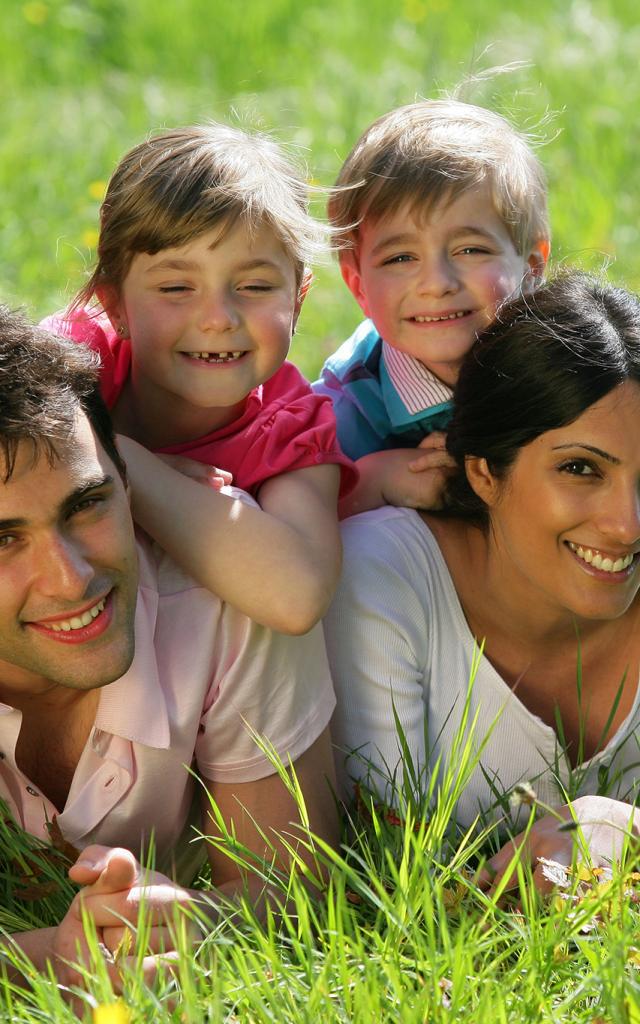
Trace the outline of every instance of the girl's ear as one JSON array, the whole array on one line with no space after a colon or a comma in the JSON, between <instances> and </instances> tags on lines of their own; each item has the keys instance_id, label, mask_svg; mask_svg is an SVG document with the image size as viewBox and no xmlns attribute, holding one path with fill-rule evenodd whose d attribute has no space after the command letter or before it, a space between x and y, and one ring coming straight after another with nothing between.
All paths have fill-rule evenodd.
<instances>
[{"instance_id":1,"label":"girl's ear","mask_svg":"<svg viewBox=\"0 0 640 1024\"><path fill-rule=\"evenodd\" d=\"M313 281L313 273L309 268L305 268L300 286L299 286L294 309L293 324L294 331L300 313L303 302L310 288Z\"/></svg>"},{"instance_id":2,"label":"girl's ear","mask_svg":"<svg viewBox=\"0 0 640 1024\"><path fill-rule=\"evenodd\" d=\"M465 461L465 470L468 482L472 489L488 508L494 507L498 502L502 488L502 481L495 476L490 469L486 459L474 456L466 456Z\"/></svg>"},{"instance_id":3,"label":"girl's ear","mask_svg":"<svg viewBox=\"0 0 640 1024\"><path fill-rule=\"evenodd\" d=\"M112 326L119 337L128 337L128 327L123 307L118 290L112 285L100 285L96 290L96 296L109 319Z\"/></svg>"}]
</instances>

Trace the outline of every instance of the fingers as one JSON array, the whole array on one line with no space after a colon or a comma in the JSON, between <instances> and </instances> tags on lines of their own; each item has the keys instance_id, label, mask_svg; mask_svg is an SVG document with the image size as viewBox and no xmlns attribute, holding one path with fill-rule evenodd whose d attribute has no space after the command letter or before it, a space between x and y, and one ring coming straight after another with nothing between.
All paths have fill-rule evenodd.
<instances>
[{"instance_id":1,"label":"fingers","mask_svg":"<svg viewBox=\"0 0 640 1024\"><path fill-rule=\"evenodd\" d=\"M433 449L418 456L408 463L408 469L412 472L422 472L429 469L453 469L456 465L455 460L443 449Z\"/></svg>"},{"instance_id":2,"label":"fingers","mask_svg":"<svg viewBox=\"0 0 640 1024\"><path fill-rule=\"evenodd\" d=\"M86 848L79 856L77 861L69 870L69 878L78 884L92 887L93 892L115 892L132 886L139 876L139 865L132 853L125 849L94 845Z\"/></svg>"},{"instance_id":3,"label":"fingers","mask_svg":"<svg viewBox=\"0 0 640 1024\"><path fill-rule=\"evenodd\" d=\"M434 449L445 450L446 444L446 432L435 431L422 439L419 444L418 447L422 449Z\"/></svg>"}]
</instances>

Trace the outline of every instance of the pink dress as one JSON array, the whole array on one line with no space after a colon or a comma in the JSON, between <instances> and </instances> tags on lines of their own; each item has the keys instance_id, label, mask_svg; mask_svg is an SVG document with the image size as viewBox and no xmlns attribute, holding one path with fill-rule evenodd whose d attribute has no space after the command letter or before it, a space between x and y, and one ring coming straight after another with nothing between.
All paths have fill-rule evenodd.
<instances>
[{"instance_id":1,"label":"pink dress","mask_svg":"<svg viewBox=\"0 0 640 1024\"><path fill-rule=\"evenodd\" d=\"M343 454L337 442L335 417L330 399L313 393L308 383L293 364L286 362L271 378L248 395L242 414L233 422L198 439L157 449L159 453L181 455L232 472L234 485L256 496L262 484L269 478L294 470L322 464L338 464L341 469L341 496L351 490L357 479L357 470L349 458ZM86 310L79 310L72 313L60 312L44 319L40 326L52 333L87 345L99 354L101 362L100 382L102 394L108 407L113 408L129 375L131 362L130 340L119 338L105 314Z\"/></svg>"}]
</instances>

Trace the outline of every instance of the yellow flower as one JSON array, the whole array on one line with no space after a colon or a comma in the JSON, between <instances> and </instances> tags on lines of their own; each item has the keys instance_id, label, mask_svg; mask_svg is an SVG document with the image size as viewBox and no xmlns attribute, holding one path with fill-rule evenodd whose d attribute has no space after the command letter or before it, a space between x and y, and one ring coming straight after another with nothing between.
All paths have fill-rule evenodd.
<instances>
[{"instance_id":1,"label":"yellow flower","mask_svg":"<svg viewBox=\"0 0 640 1024\"><path fill-rule=\"evenodd\" d=\"M104 198L107 186L106 182L102 180L97 180L90 183L88 187L88 192L91 198L100 201Z\"/></svg>"},{"instance_id":2,"label":"yellow flower","mask_svg":"<svg viewBox=\"0 0 640 1024\"><path fill-rule=\"evenodd\" d=\"M97 230L93 229L89 229L83 232L82 237L83 244L87 247L92 249L96 247L99 239L99 234Z\"/></svg>"},{"instance_id":3,"label":"yellow flower","mask_svg":"<svg viewBox=\"0 0 640 1024\"><path fill-rule=\"evenodd\" d=\"M23 5L23 15L26 21L33 25L37 26L41 25L47 20L49 12L48 6L44 3L37 0L33 0Z\"/></svg>"},{"instance_id":4,"label":"yellow flower","mask_svg":"<svg viewBox=\"0 0 640 1024\"><path fill-rule=\"evenodd\" d=\"M130 1024L132 1019L131 1012L127 1006L120 1000L116 1002L108 1004L101 1004L95 1007L93 1014L93 1024Z\"/></svg>"}]
</instances>

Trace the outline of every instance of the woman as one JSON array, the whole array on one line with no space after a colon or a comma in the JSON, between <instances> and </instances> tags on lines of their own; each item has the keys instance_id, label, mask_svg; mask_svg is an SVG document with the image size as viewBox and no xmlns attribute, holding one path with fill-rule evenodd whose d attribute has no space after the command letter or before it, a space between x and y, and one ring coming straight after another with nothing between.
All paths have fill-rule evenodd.
<instances>
[{"instance_id":1,"label":"woman","mask_svg":"<svg viewBox=\"0 0 640 1024\"><path fill-rule=\"evenodd\" d=\"M470 720L477 716L472 740L478 761L457 806L457 821L468 827L478 815L502 817L514 787L531 782L539 801L559 808L578 790L572 811L582 823L596 863L616 855L629 826L638 827L632 808L640 761L640 598L640 301L628 293L577 273L564 276L506 307L466 360L455 394L455 410L446 445L458 466L448 486L447 513L438 516L387 507L349 520L344 526L345 564L342 583L325 626L338 701L333 737L339 749L350 753L342 778L367 776L380 790L383 779L402 777L396 716L417 769L443 770L460 724L479 643L484 645L470 696ZM530 858L571 859L571 835L552 814L536 823L529 841ZM498 873L506 867L513 848L507 845L490 865Z\"/></svg>"}]
</instances>

